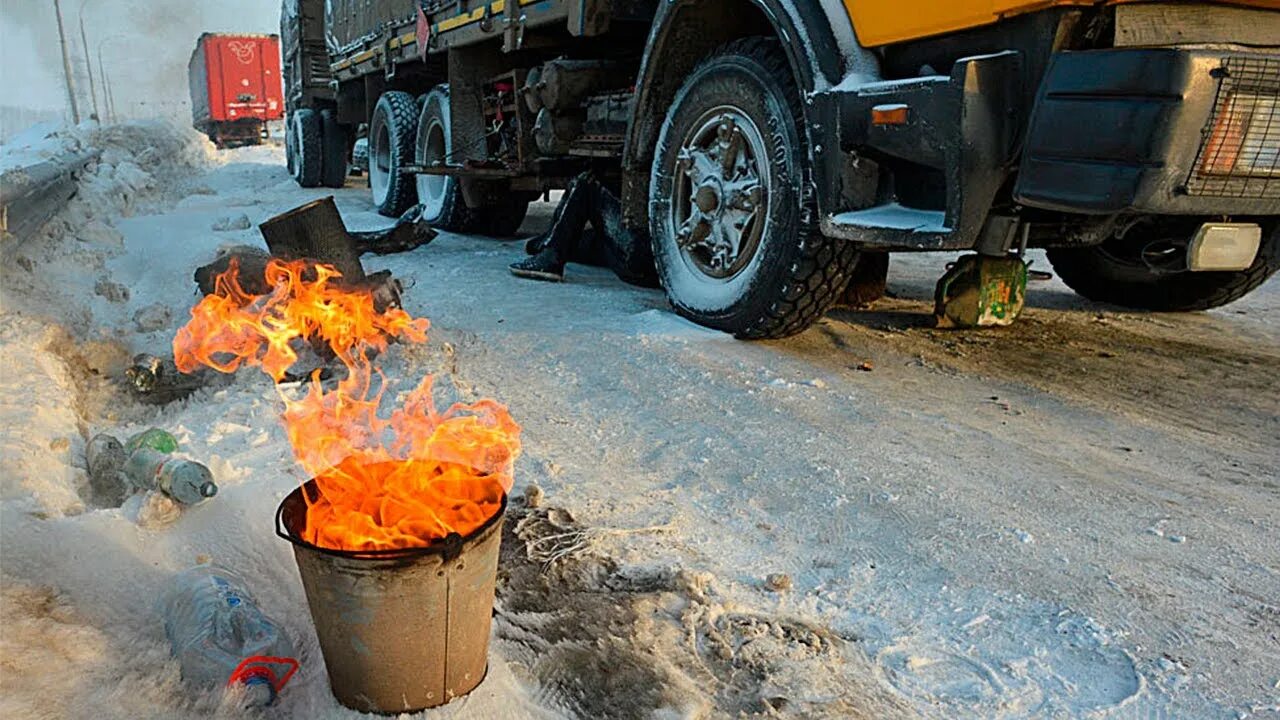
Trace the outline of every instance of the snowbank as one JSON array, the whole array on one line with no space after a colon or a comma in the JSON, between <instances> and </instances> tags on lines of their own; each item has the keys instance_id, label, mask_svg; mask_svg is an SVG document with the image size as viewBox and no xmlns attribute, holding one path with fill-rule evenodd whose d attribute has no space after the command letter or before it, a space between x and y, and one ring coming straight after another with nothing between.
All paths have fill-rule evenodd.
<instances>
[{"instance_id":1,"label":"snowbank","mask_svg":"<svg viewBox=\"0 0 1280 720\"><path fill-rule=\"evenodd\" d=\"M107 394L102 378L120 369L128 355L114 338L132 318L123 306L129 290L109 278L106 262L123 251L123 238L114 226L121 217L171 201L184 190L192 171L212 164L212 147L195 133L165 123L139 123L101 127L88 123L72 128L43 124L18 135L0 150L0 166L14 167L96 149L99 157L80 178L78 194L39 233L19 244L5 244L0 264L0 336L6 373L4 392L0 394L0 452L7 471L0 480L0 499L28 498L38 512L51 516L80 513L84 508L79 495L87 479L75 458L83 457L86 405Z\"/></svg>"},{"instance_id":2,"label":"snowbank","mask_svg":"<svg viewBox=\"0 0 1280 720\"><path fill-rule=\"evenodd\" d=\"M85 473L71 460L84 452L75 405L67 402L76 396L75 383L65 363L50 347L64 341L65 334L56 327L7 313L0 316L0 347L4 347L5 381L0 397L0 459L6 471L0 477L0 498L7 501L31 499L33 511L49 516L80 513L85 509L78 491L86 481Z\"/></svg>"},{"instance_id":3,"label":"snowbank","mask_svg":"<svg viewBox=\"0 0 1280 720\"><path fill-rule=\"evenodd\" d=\"M123 251L123 239L115 226L121 218L165 206L188 192L193 172L217 162L213 146L191 130L160 122L99 126L87 123L75 128L38 128L23 134L23 144L6 145L2 154L13 162L24 162L96 150L98 157L81 175L76 196L33 236L6 241L0 248L0 297L4 310L39 317L55 317L78 336L103 323L118 327L123 319L118 307L128 296L128 290L106 278L105 262Z\"/></svg>"},{"instance_id":4,"label":"snowbank","mask_svg":"<svg viewBox=\"0 0 1280 720\"><path fill-rule=\"evenodd\" d=\"M54 122L48 122L35 125L17 134L7 142L0 144L0 173L32 165L51 159L64 152L65 145L64 138L59 135L62 125Z\"/></svg>"}]
</instances>

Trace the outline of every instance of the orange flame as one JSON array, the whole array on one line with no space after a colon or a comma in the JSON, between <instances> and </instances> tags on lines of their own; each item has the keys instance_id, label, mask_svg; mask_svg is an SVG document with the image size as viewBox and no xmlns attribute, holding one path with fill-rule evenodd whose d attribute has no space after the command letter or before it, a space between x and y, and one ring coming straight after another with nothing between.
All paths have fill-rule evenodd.
<instances>
[{"instance_id":1,"label":"orange flame","mask_svg":"<svg viewBox=\"0 0 1280 720\"><path fill-rule=\"evenodd\" d=\"M378 415L386 381L370 359L387 349L389 340L425 343L428 321L395 308L378 311L369 290L345 289L331 282L341 274L331 266L272 260L265 271L271 294L256 297L243 291L235 262L216 281L215 292L202 299L191 311L191 320L174 336L175 365L185 373L204 365L229 374L244 364L258 367L279 382L296 361L299 343L323 342L345 366L347 375L326 391L316 371L300 400L280 391L285 407L282 419L298 462L315 478L320 497L309 504L304 540L322 547L345 550L371 550L425 546L452 533L468 535L496 513L512 484L513 464L519 452L519 428L504 406L487 398L472 404L458 403L439 413L432 398L432 376L427 376L387 418Z\"/></svg>"}]
</instances>

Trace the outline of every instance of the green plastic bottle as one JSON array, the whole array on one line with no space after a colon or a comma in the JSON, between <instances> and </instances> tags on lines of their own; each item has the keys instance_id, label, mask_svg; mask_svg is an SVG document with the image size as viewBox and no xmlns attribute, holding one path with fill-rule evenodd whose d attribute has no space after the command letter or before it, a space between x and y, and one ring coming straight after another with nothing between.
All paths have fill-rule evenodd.
<instances>
[{"instance_id":1,"label":"green plastic bottle","mask_svg":"<svg viewBox=\"0 0 1280 720\"><path fill-rule=\"evenodd\" d=\"M170 454L178 450L178 442L172 434L160 428L153 427L129 438L125 445L126 452L131 454L140 447L147 447L162 453Z\"/></svg>"}]
</instances>

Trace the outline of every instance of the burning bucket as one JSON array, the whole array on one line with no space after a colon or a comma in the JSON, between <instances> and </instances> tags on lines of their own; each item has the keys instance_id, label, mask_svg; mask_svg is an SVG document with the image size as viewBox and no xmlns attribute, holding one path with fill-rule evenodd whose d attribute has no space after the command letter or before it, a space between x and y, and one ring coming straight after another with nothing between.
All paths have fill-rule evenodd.
<instances>
[{"instance_id":1,"label":"burning bucket","mask_svg":"<svg viewBox=\"0 0 1280 720\"><path fill-rule=\"evenodd\" d=\"M392 714L439 706L474 689L485 676L505 495L498 511L466 537L454 534L425 547L362 551L325 549L303 540L309 500L315 502L320 494L313 479L288 495L277 508L276 533L291 542L334 694L339 703L359 711Z\"/></svg>"}]
</instances>

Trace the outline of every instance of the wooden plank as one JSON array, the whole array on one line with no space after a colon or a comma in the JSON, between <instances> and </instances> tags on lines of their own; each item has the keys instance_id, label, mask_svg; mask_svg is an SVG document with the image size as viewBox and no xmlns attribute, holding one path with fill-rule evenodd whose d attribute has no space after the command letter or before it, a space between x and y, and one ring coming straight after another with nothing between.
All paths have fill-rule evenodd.
<instances>
[{"instance_id":1,"label":"wooden plank","mask_svg":"<svg viewBox=\"0 0 1280 720\"><path fill-rule=\"evenodd\" d=\"M1280 12L1242 8L1196 4L1123 4L1116 7L1115 46L1151 46L1200 43L1230 43L1268 47L1280 47Z\"/></svg>"}]
</instances>

